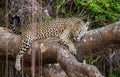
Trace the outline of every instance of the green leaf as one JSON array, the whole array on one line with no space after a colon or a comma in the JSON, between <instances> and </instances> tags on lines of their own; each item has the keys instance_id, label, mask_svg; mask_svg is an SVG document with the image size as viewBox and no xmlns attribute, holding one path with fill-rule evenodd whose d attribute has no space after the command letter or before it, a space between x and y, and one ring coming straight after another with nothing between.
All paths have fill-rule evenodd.
<instances>
[{"instance_id":1,"label":"green leaf","mask_svg":"<svg viewBox=\"0 0 120 77\"><path fill-rule=\"evenodd\" d=\"M45 21L48 21L52 19L51 16L46 16L45 19Z\"/></svg>"}]
</instances>

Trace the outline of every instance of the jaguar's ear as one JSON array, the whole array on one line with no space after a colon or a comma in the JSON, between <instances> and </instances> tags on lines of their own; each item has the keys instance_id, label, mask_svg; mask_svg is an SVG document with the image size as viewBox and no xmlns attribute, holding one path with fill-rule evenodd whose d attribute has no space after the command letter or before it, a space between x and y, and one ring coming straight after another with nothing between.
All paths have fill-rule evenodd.
<instances>
[{"instance_id":1,"label":"jaguar's ear","mask_svg":"<svg viewBox=\"0 0 120 77\"><path fill-rule=\"evenodd\" d=\"M73 28L74 26L74 25L71 21L70 23L70 27Z\"/></svg>"},{"instance_id":2,"label":"jaguar's ear","mask_svg":"<svg viewBox=\"0 0 120 77\"><path fill-rule=\"evenodd\" d=\"M85 25L88 29L89 27L90 22L86 22Z\"/></svg>"}]
</instances>

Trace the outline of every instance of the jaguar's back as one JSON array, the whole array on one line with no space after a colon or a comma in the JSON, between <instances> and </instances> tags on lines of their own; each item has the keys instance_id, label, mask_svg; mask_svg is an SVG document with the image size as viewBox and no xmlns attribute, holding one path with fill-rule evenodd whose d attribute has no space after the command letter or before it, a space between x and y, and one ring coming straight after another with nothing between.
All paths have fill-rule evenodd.
<instances>
[{"instance_id":1,"label":"jaguar's back","mask_svg":"<svg viewBox=\"0 0 120 77\"><path fill-rule=\"evenodd\" d=\"M77 31L77 29L79 30L78 31L83 31L81 30L80 29L80 25L81 27L85 25L85 24L82 20L75 18L60 18L58 19L54 19L50 21L43 22L37 23L39 24L34 24L35 27L36 25L36 30L35 28L36 32L35 30L37 37L37 39L41 39L53 37L58 37L62 34L65 29L69 31L69 36L71 36L71 34L75 31L78 32ZM27 37L23 37L29 34L30 35L33 30L32 31L32 26L34 25L30 25L23 27L21 31L23 39ZM75 30L74 30L73 29L74 28L75 29ZM76 29L75 28L74 27L76 27ZM74 33L73 35L75 35Z\"/></svg>"}]
</instances>

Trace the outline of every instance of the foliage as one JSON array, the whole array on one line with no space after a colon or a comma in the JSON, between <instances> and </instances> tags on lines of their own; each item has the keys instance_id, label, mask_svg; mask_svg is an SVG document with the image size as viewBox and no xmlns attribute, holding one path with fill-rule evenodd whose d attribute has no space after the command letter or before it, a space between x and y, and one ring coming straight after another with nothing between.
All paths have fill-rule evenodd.
<instances>
[{"instance_id":1,"label":"foliage","mask_svg":"<svg viewBox=\"0 0 120 77\"><path fill-rule=\"evenodd\" d=\"M51 16L45 16L44 20L47 21L51 20L52 19Z\"/></svg>"},{"instance_id":2,"label":"foliage","mask_svg":"<svg viewBox=\"0 0 120 77\"><path fill-rule=\"evenodd\" d=\"M111 23L115 22L119 19L120 13L120 2L114 1L116 0L88 0L88 2L84 2L81 0L76 0L76 4L78 9L82 9L84 6L85 8L86 13L89 13L91 19L93 20L100 21L104 21L102 24L106 22Z\"/></svg>"},{"instance_id":3,"label":"foliage","mask_svg":"<svg viewBox=\"0 0 120 77\"><path fill-rule=\"evenodd\" d=\"M68 0L59 0L56 2L55 3L53 7L54 7L54 10L59 10L58 14L60 18L61 17L80 17L84 19L88 19L88 17L91 22L92 24L93 22L92 26L93 24L92 28L95 28L107 25L114 22L118 21L120 18L120 1L116 0L74 0L76 1Z\"/></svg>"}]
</instances>

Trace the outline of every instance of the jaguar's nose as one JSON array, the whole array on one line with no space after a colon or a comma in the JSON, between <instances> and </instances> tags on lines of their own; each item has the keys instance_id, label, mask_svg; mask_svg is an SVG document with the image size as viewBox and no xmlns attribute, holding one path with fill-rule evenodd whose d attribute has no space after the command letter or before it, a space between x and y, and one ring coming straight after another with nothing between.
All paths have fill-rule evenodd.
<instances>
[{"instance_id":1,"label":"jaguar's nose","mask_svg":"<svg viewBox=\"0 0 120 77\"><path fill-rule=\"evenodd\" d=\"M80 37L74 37L74 39L77 43L78 42L84 38L82 37L86 36L84 35Z\"/></svg>"},{"instance_id":2,"label":"jaguar's nose","mask_svg":"<svg viewBox=\"0 0 120 77\"><path fill-rule=\"evenodd\" d=\"M77 43L80 39L79 37L74 37L74 39Z\"/></svg>"}]
</instances>

